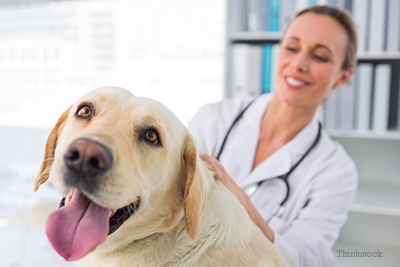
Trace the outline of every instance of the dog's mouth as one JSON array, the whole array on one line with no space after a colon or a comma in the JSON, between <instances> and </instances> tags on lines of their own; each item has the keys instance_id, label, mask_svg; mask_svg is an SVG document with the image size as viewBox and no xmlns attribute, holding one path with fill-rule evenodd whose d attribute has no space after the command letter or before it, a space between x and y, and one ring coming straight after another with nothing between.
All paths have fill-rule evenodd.
<instances>
[{"instance_id":1,"label":"dog's mouth","mask_svg":"<svg viewBox=\"0 0 400 267\"><path fill-rule=\"evenodd\" d=\"M132 215L138 208L140 205L140 198L138 198L138 199L130 204L115 211L110 211L109 218L109 228L108 235L110 235L120 228L125 221L129 219ZM59 209L63 207L68 204L71 200L72 199L73 191L71 191L67 196L62 198L59 204Z\"/></svg>"},{"instance_id":2,"label":"dog's mouth","mask_svg":"<svg viewBox=\"0 0 400 267\"><path fill-rule=\"evenodd\" d=\"M76 189L61 200L59 209L51 213L47 219L46 228L46 233L55 250L68 261L74 261L83 257L105 241L107 236L115 232L124 222L130 218L140 205L140 197L130 204L115 211L101 206L91 200L83 193L80 190Z\"/></svg>"}]
</instances>

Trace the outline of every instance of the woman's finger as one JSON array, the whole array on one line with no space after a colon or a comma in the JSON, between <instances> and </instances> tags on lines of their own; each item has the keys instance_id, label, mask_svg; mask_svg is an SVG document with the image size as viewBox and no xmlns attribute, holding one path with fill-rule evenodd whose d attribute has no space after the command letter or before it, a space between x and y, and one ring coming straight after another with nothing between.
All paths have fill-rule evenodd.
<instances>
[{"instance_id":1,"label":"woman's finger","mask_svg":"<svg viewBox=\"0 0 400 267\"><path fill-rule=\"evenodd\" d=\"M213 169L217 168L216 163L219 161L217 161L213 158L210 156L206 154L200 154L200 158L208 164L211 170L216 171Z\"/></svg>"}]
</instances>

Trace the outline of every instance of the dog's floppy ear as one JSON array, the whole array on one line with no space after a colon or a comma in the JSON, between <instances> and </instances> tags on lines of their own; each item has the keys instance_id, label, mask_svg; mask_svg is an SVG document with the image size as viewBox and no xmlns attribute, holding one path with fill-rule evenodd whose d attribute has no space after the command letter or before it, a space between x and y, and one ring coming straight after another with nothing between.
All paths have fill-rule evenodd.
<instances>
[{"instance_id":1,"label":"dog's floppy ear","mask_svg":"<svg viewBox=\"0 0 400 267\"><path fill-rule=\"evenodd\" d=\"M72 105L62 114L55 126L52 130L46 142L44 158L42 163L38 174L36 177L34 184L34 191L36 192L40 186L48 180L52 163L54 158L55 151L58 141L59 136L61 132L64 127L69 115Z\"/></svg>"},{"instance_id":2,"label":"dog's floppy ear","mask_svg":"<svg viewBox=\"0 0 400 267\"><path fill-rule=\"evenodd\" d=\"M201 216L205 205L206 199L206 192L200 172L198 168L197 155L197 150L193 140L189 133L187 133L184 148L183 158L185 167L185 171L186 179L184 179L184 194L183 201L184 215L185 227L188 234L191 239L194 240L196 239L199 233L199 225Z\"/></svg>"}]
</instances>

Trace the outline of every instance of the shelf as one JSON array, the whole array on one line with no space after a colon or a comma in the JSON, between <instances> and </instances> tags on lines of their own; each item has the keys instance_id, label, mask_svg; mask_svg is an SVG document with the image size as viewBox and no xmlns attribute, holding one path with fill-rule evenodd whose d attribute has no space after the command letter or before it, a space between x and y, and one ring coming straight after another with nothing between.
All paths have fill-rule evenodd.
<instances>
[{"instance_id":1,"label":"shelf","mask_svg":"<svg viewBox=\"0 0 400 267\"><path fill-rule=\"evenodd\" d=\"M249 32L243 31L245 32L234 32L230 34L228 38L232 42L274 42L278 43L283 36L283 32ZM381 52L364 52L357 54L357 59L360 60L400 60L400 51L383 51Z\"/></svg>"},{"instance_id":2,"label":"shelf","mask_svg":"<svg viewBox=\"0 0 400 267\"><path fill-rule=\"evenodd\" d=\"M357 54L357 59L360 60L400 60L400 51L384 51L382 52L365 52Z\"/></svg>"},{"instance_id":3,"label":"shelf","mask_svg":"<svg viewBox=\"0 0 400 267\"><path fill-rule=\"evenodd\" d=\"M270 42L279 42L281 38L283 33L281 32L235 32L230 34L229 39L234 42L251 41L261 42L265 41Z\"/></svg>"},{"instance_id":4,"label":"shelf","mask_svg":"<svg viewBox=\"0 0 400 267\"><path fill-rule=\"evenodd\" d=\"M336 138L356 138L371 139L392 140L400 140L400 132L396 131L379 132L371 131L346 130L328 129L327 131L330 136Z\"/></svg>"},{"instance_id":5,"label":"shelf","mask_svg":"<svg viewBox=\"0 0 400 267\"><path fill-rule=\"evenodd\" d=\"M355 212L365 213L377 215L382 215L400 217L400 186L398 185L385 184L373 183L366 183L364 182L359 184L358 190L354 201L350 208L350 211Z\"/></svg>"}]
</instances>

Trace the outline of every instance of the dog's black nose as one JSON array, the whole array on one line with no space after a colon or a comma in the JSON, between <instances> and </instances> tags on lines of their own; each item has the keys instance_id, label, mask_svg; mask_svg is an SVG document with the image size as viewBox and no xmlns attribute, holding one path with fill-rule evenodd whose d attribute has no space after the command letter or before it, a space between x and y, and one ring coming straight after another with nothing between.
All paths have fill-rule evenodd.
<instances>
[{"instance_id":1,"label":"dog's black nose","mask_svg":"<svg viewBox=\"0 0 400 267\"><path fill-rule=\"evenodd\" d=\"M112 155L107 147L101 144L91 140L82 138L83 139L78 139L71 143L66 152L64 158L65 163L69 170L81 175L86 176L94 176L99 174L105 172L111 168L113 160Z\"/></svg>"}]
</instances>

